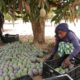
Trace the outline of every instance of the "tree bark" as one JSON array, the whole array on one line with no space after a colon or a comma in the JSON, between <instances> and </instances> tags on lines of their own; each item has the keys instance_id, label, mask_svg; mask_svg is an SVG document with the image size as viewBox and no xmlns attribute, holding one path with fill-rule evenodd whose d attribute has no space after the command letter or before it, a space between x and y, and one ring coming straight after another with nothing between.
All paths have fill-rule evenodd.
<instances>
[{"instance_id":1,"label":"tree bark","mask_svg":"<svg viewBox=\"0 0 80 80\"><path fill-rule=\"evenodd\" d=\"M33 21L31 22L32 24L33 35L34 37L33 42L36 43L43 44L45 41L45 25L43 24L45 24L43 20L39 20L41 21Z\"/></svg>"}]
</instances>

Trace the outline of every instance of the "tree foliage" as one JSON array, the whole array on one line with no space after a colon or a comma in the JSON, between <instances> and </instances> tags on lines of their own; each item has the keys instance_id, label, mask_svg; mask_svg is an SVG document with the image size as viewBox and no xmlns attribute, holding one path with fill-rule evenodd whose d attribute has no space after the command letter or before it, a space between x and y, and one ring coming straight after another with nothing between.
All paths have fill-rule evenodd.
<instances>
[{"instance_id":1,"label":"tree foliage","mask_svg":"<svg viewBox=\"0 0 80 80\"><path fill-rule=\"evenodd\" d=\"M6 14L7 13L13 17L14 19L21 18L25 21L28 21L31 20L29 21L34 20L39 20L40 18L40 10L43 6L46 10L47 13L48 9L48 5L47 2L46 2L43 0L1 0L0 2L1 6L0 4L0 10Z\"/></svg>"},{"instance_id":2,"label":"tree foliage","mask_svg":"<svg viewBox=\"0 0 80 80\"><path fill-rule=\"evenodd\" d=\"M0 0L0 9L3 13L4 11L4 14L8 13L13 19L21 18L25 21L38 20L40 19L40 10L43 6L47 14L49 12L50 8L53 8L53 12L55 13L55 17L54 15L52 21L55 21L57 24L60 20L65 19L67 22L67 20L71 21L75 21L73 20L80 18L80 0ZM46 16L47 18L47 15Z\"/></svg>"},{"instance_id":3,"label":"tree foliage","mask_svg":"<svg viewBox=\"0 0 80 80\"><path fill-rule=\"evenodd\" d=\"M66 21L73 21L78 19L79 17L80 19L80 0L49 0L49 2L52 7L57 7L55 8L57 9L52 11L56 14L55 15L52 20L53 21L55 21L57 23L64 19Z\"/></svg>"}]
</instances>

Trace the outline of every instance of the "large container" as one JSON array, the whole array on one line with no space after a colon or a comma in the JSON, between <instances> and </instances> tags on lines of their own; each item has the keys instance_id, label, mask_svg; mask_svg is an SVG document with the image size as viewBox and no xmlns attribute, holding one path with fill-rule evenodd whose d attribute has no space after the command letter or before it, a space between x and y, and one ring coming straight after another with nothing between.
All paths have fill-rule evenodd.
<instances>
[{"instance_id":1,"label":"large container","mask_svg":"<svg viewBox=\"0 0 80 80\"><path fill-rule=\"evenodd\" d=\"M60 67L60 65L59 61L55 62L57 61L51 61L47 63L45 62L44 61L43 68L43 77L44 79L47 78L53 77L61 75L61 73L56 71L55 72L55 68ZM80 64L76 66L65 73L63 74L68 74L69 76L73 78L73 80L79 80L80 78ZM61 80L61 79L60 78L60 80Z\"/></svg>"}]
</instances>

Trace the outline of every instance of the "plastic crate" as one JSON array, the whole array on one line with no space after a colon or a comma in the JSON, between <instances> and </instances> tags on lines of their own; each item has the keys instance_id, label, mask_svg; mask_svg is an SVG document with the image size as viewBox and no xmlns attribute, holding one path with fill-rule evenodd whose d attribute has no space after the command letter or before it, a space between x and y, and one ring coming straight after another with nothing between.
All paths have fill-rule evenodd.
<instances>
[{"instance_id":1,"label":"plastic crate","mask_svg":"<svg viewBox=\"0 0 80 80\"><path fill-rule=\"evenodd\" d=\"M80 80L80 65L79 65L75 67L66 73L69 75L75 80L79 80L78 79Z\"/></svg>"},{"instance_id":2,"label":"plastic crate","mask_svg":"<svg viewBox=\"0 0 80 80\"><path fill-rule=\"evenodd\" d=\"M19 78L13 80L34 80L28 75L24 76L23 76Z\"/></svg>"},{"instance_id":3,"label":"plastic crate","mask_svg":"<svg viewBox=\"0 0 80 80\"><path fill-rule=\"evenodd\" d=\"M19 35L18 34L14 35L7 34L3 36L2 35L1 39L3 43L9 43L14 42L19 40Z\"/></svg>"},{"instance_id":4,"label":"plastic crate","mask_svg":"<svg viewBox=\"0 0 80 80\"><path fill-rule=\"evenodd\" d=\"M54 70L54 68L55 68L59 67L61 63L60 64L60 60L55 60L57 61L53 60L49 60L43 63L43 70L42 74L43 78L46 78L54 76L61 75L59 73Z\"/></svg>"},{"instance_id":5,"label":"plastic crate","mask_svg":"<svg viewBox=\"0 0 80 80\"><path fill-rule=\"evenodd\" d=\"M73 80L69 75L65 74L63 75L61 75L49 78L43 79L46 80Z\"/></svg>"},{"instance_id":6,"label":"plastic crate","mask_svg":"<svg viewBox=\"0 0 80 80\"><path fill-rule=\"evenodd\" d=\"M55 67L56 68L60 66L59 63L54 62L56 61L50 61L50 63L48 62L47 64L46 61L43 65L43 78L48 78L53 76L54 77L62 74L58 73L60 72L55 71ZM68 74L70 76L75 80L78 80L80 77L80 65L75 66L73 69L71 69L67 72L63 74ZM52 62L53 62L53 63L52 64Z\"/></svg>"}]
</instances>

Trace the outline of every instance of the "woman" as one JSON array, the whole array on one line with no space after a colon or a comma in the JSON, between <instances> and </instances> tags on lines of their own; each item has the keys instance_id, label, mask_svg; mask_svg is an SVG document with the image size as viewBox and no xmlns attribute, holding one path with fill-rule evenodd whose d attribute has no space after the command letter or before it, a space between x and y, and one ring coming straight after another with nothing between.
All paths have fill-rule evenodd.
<instances>
[{"instance_id":1,"label":"woman","mask_svg":"<svg viewBox=\"0 0 80 80\"><path fill-rule=\"evenodd\" d=\"M69 55L64 61L64 65L67 66L69 66L70 62L70 60L76 58L74 57L78 57L77 56L80 52L80 41L78 37L77 37L73 31L69 30L68 25L66 23L62 23L57 26L55 31L56 35L56 44L52 54L51 55L48 59L49 59L49 60L53 58L54 54L57 53L59 47L59 43L62 42L68 43L66 42L68 42L72 44L74 48L73 50Z\"/></svg>"},{"instance_id":2,"label":"woman","mask_svg":"<svg viewBox=\"0 0 80 80\"><path fill-rule=\"evenodd\" d=\"M73 31L69 30L68 25L66 23L62 23L58 25L55 30L56 36L55 35L56 39L56 44L51 55L49 56L46 62L46 63L50 65L51 63L54 64L54 62L49 60L55 59L54 58L55 54L58 54L59 58L57 61L58 61L59 65L63 64L64 67L69 67L70 63L71 65L71 60L74 60L72 59L76 60L77 57L80 53L80 41L78 37L77 37ZM48 70L44 65L43 67L43 74L45 74L45 71ZM56 64L55 66L57 66Z\"/></svg>"}]
</instances>

